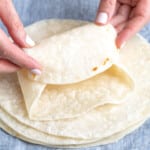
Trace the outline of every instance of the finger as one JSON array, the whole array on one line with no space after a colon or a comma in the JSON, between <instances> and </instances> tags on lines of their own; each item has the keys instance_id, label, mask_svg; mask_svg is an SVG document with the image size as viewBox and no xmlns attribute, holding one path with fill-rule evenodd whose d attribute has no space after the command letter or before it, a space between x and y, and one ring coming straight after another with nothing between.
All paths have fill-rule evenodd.
<instances>
[{"instance_id":1,"label":"finger","mask_svg":"<svg viewBox=\"0 0 150 150\"><path fill-rule=\"evenodd\" d=\"M117 33L120 33L125 27L127 23L126 21L124 22L123 22L116 26L115 27L117 31Z\"/></svg>"},{"instance_id":2,"label":"finger","mask_svg":"<svg viewBox=\"0 0 150 150\"><path fill-rule=\"evenodd\" d=\"M119 34L116 41L118 47L119 47L131 37L143 27L149 20L150 16L150 12L149 8L150 7L145 7L145 4L148 6L150 6L147 4L150 4L150 1L146 0L145 1L140 1L140 2L133 11L132 14L132 18L129 19L131 20L129 20L124 28ZM144 3L142 2L146 2Z\"/></svg>"},{"instance_id":3,"label":"finger","mask_svg":"<svg viewBox=\"0 0 150 150\"><path fill-rule=\"evenodd\" d=\"M101 0L101 2L99 6L98 13L97 11L96 23L99 24L103 24L101 25L107 24L113 15L115 11L116 4L116 0Z\"/></svg>"},{"instance_id":4,"label":"finger","mask_svg":"<svg viewBox=\"0 0 150 150\"><path fill-rule=\"evenodd\" d=\"M119 11L118 9L117 15L112 18L110 22L113 26L116 26L121 23L127 21L131 10L131 7L128 5L122 5L121 7L120 5Z\"/></svg>"},{"instance_id":5,"label":"finger","mask_svg":"<svg viewBox=\"0 0 150 150\"><path fill-rule=\"evenodd\" d=\"M129 5L133 7L135 7L139 1L140 0L118 0L119 2L125 4Z\"/></svg>"},{"instance_id":6,"label":"finger","mask_svg":"<svg viewBox=\"0 0 150 150\"><path fill-rule=\"evenodd\" d=\"M113 16L116 16L121 5L119 2L116 2L116 4Z\"/></svg>"},{"instance_id":7,"label":"finger","mask_svg":"<svg viewBox=\"0 0 150 150\"><path fill-rule=\"evenodd\" d=\"M0 59L0 74L3 73L10 73L18 71L20 68L20 67L14 64L13 64L6 60L2 59Z\"/></svg>"},{"instance_id":8,"label":"finger","mask_svg":"<svg viewBox=\"0 0 150 150\"><path fill-rule=\"evenodd\" d=\"M0 11L0 16L3 22L7 28L9 33L13 39L15 43L21 47L31 47L35 45L35 44L32 39L28 36L27 36L22 23L21 22L17 13L13 5L11 0L1 0Z\"/></svg>"},{"instance_id":9,"label":"finger","mask_svg":"<svg viewBox=\"0 0 150 150\"><path fill-rule=\"evenodd\" d=\"M119 34L117 38L117 46L119 47L125 42L132 36L137 32L144 26L145 22L142 22L144 21L140 18L142 17L137 17L129 21L123 29Z\"/></svg>"},{"instance_id":10,"label":"finger","mask_svg":"<svg viewBox=\"0 0 150 150\"><path fill-rule=\"evenodd\" d=\"M3 31L1 29L0 31L0 56L1 56L6 59L21 67L28 69L35 73L40 74L40 70L41 66L34 60L26 54L18 47L14 44L10 42L10 41Z\"/></svg>"}]
</instances>

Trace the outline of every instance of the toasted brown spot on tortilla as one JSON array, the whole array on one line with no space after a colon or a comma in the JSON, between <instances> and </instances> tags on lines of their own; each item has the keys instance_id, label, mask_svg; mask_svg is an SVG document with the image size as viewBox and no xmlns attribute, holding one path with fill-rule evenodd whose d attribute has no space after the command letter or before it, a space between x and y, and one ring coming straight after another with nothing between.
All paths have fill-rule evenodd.
<instances>
[{"instance_id":1,"label":"toasted brown spot on tortilla","mask_svg":"<svg viewBox=\"0 0 150 150\"><path fill-rule=\"evenodd\" d=\"M111 59L107 58L106 58L103 63L102 65L106 65L106 63Z\"/></svg>"},{"instance_id":2,"label":"toasted brown spot on tortilla","mask_svg":"<svg viewBox=\"0 0 150 150\"><path fill-rule=\"evenodd\" d=\"M99 68L97 67L95 67L91 70L95 71Z\"/></svg>"}]
</instances>

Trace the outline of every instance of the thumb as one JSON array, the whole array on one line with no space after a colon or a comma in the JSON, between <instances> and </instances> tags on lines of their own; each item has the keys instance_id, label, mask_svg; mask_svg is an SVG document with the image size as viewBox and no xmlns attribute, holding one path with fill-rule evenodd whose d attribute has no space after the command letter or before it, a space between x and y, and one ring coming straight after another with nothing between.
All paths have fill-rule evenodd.
<instances>
[{"instance_id":1,"label":"thumb","mask_svg":"<svg viewBox=\"0 0 150 150\"><path fill-rule=\"evenodd\" d=\"M109 20L110 20L114 13L116 5L116 0L101 0L97 13L96 19L96 23L99 24L103 24L101 25L107 24Z\"/></svg>"}]
</instances>

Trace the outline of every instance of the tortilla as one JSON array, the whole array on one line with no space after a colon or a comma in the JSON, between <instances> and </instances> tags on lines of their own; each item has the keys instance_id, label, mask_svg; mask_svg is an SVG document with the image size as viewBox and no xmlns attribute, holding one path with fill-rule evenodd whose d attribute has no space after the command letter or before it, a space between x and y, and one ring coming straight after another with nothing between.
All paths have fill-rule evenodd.
<instances>
[{"instance_id":1,"label":"tortilla","mask_svg":"<svg viewBox=\"0 0 150 150\"><path fill-rule=\"evenodd\" d=\"M106 104L106 103L117 104L121 103L124 99L125 96L131 92L133 88L132 78L122 69L123 68L113 64L118 56L118 52L114 42L115 38L115 31L111 25L100 27L90 23L91 24L84 23L79 27L72 28L68 26L68 31L65 27L65 31L57 23L56 27L55 36L49 29L49 38L42 40L38 41L40 35L39 32L36 36L37 38L36 40L39 44L32 49L27 50L33 58L35 56L40 56L37 58L42 64L45 69L43 75L39 76L40 80L36 77L34 77L38 80L32 80L28 78L28 72L25 70L19 71L18 76L19 82L21 87L29 117L33 120L57 120L62 119L73 118L81 115L89 111L98 106ZM56 76L55 71L50 70L51 64L50 60L54 60L57 67L61 65L61 69L67 73L63 75L60 71ZM110 35L107 42L111 41L110 42L111 49L104 39L99 40L98 36L108 37L108 33ZM93 68L91 74L89 71L92 63L99 63L101 64L100 68L97 66ZM87 42L88 38L93 38L93 44ZM67 63L68 59L72 61L71 65L73 69L69 68L70 62ZM76 81L75 72L80 76ZM59 83L55 82L58 78L62 78ZM73 59L83 60L83 64L78 61ZM41 58L41 53L43 51L48 54L43 54ZM56 55L60 61L55 61ZM62 64L62 58L66 62ZM54 59L52 54L55 50ZM48 80L53 80L54 77L54 83ZM105 52L101 51L107 49L109 49ZM59 30L58 33L56 32L58 27ZM62 45L61 48L57 45ZM68 52L69 49L70 53L68 56ZM89 37L92 32L93 35ZM84 73L80 72L82 69ZM46 63L43 62L47 59ZM85 80L90 77L91 79ZM71 53L75 53L73 56ZM79 54L82 57L78 57ZM99 73L96 77L94 76ZM86 63L84 60L86 58ZM69 77L67 74L68 71ZM62 22L62 26L64 25ZM97 57L93 56L96 55ZM118 87L120 88L113 88Z\"/></svg>"},{"instance_id":2,"label":"tortilla","mask_svg":"<svg viewBox=\"0 0 150 150\"><path fill-rule=\"evenodd\" d=\"M120 133L121 137L128 133L128 128L137 124L143 120L147 119L150 115L149 107L150 105L150 83L148 82L150 79L149 72L150 74L150 47L148 43L136 35L136 36L132 38L120 52L119 66L123 66L126 68L120 76L121 76L124 82L122 82L126 87L130 87L128 92L126 92L124 97L120 104L109 104L101 105L94 107L90 110L78 116L71 118L55 120L43 121L35 121L30 119L26 110L25 104L18 80L16 74L8 75L0 75L0 105L1 109L0 118L8 127L12 128L15 133L21 132L20 134L15 135L22 139L26 140L32 143L41 144L49 146L73 147L77 146L81 147L85 144L94 145L101 144L100 141L105 141L104 144L117 140L118 136L114 136ZM37 36L38 32L37 31L42 31L42 39L47 38L47 34L43 35L45 34L47 29L41 28L44 27L39 25L44 23L41 22L37 23L38 28L36 29L36 24L34 24L34 35L36 41L40 40L40 36ZM54 30L55 26L55 21L47 21L47 25ZM131 80L130 75L134 81L134 88L131 89ZM66 21L66 26L71 24L70 21ZM114 89L117 91L119 88L113 85ZM56 22L57 28L62 25ZM92 80L97 76L93 76L88 80ZM33 26L28 27L31 32ZM110 70L108 70L100 74L101 75L105 73ZM38 84L42 84L40 78ZM59 138L59 137L63 138L63 143ZM53 24L53 28L50 26ZM53 142L51 139L53 136ZM62 32L59 30L60 34ZM112 138L113 136L112 140L108 140ZM117 74L117 78L119 77Z\"/></svg>"},{"instance_id":3,"label":"tortilla","mask_svg":"<svg viewBox=\"0 0 150 150\"><path fill-rule=\"evenodd\" d=\"M74 83L85 80L108 69L111 65L117 61L118 51L115 44L116 32L111 25L103 26L101 27L91 23L90 23L83 26L77 27L62 33L54 35L42 41L34 47L29 49L25 49L28 55L30 55L41 63L43 67L41 75L35 77L31 75L30 76L34 80L39 81L43 83L50 84L65 84ZM98 38L102 36L104 38ZM92 69L96 67L98 69Z\"/></svg>"},{"instance_id":4,"label":"tortilla","mask_svg":"<svg viewBox=\"0 0 150 150\"><path fill-rule=\"evenodd\" d=\"M51 136L47 137L46 133L43 138L42 134L40 134L42 140L40 141L39 142L38 137L34 138L32 137L37 134L33 129L33 132L31 128L30 132L31 130L32 132L30 137L29 134L24 133L22 129L24 129L24 126L21 126L21 132L20 130L16 131L16 128L13 129L11 125L9 126L2 121L0 121L0 127L10 134L19 138L25 141L27 141L31 143L38 144L36 143L43 145L54 147L65 148L65 147L70 148L68 147L73 148L82 147L93 146L103 144L111 143L117 140L118 140L124 136L128 133L134 130L140 126L144 121L145 120L140 120L140 121L136 123L131 126L130 126L122 131L110 136L111 137L107 137L101 140L89 141L79 140L73 139L69 139L61 137L57 137ZM7 118L7 114L6 114L2 112L5 112L0 109L2 114L4 114L5 118ZM19 126L17 122L17 125L13 120L13 124L17 126ZM66 140L69 144L65 144ZM85 143L84 144L80 144L80 146L79 143ZM26 130L27 130L26 126L25 129ZM63 145L59 145L62 144L63 143ZM70 143L74 143L74 144L72 144ZM78 143L79 144L75 144L76 143ZM58 146L57 144L58 141ZM50 142L49 140L50 138ZM64 140L65 142L63 142ZM33 133L35 134L32 134ZM56 140L53 140L54 139Z\"/></svg>"},{"instance_id":5,"label":"tortilla","mask_svg":"<svg viewBox=\"0 0 150 150\"><path fill-rule=\"evenodd\" d=\"M132 80L124 71L117 67L114 64L111 68L103 73L85 81L80 82L75 84L63 85L47 85L33 81L29 80L26 73L20 74L18 76L27 109L30 119L37 120L56 120L69 118L73 118L83 114L89 111L98 106L110 103L113 104L118 104L123 102L126 95L130 93L133 89L133 85ZM117 86L118 88L113 89Z\"/></svg>"}]
</instances>

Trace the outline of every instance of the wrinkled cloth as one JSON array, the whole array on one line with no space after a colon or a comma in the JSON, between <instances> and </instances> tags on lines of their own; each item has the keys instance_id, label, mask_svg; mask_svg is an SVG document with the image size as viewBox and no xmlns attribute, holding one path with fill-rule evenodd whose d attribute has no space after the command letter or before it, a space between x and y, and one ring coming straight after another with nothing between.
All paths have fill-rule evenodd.
<instances>
[{"instance_id":1,"label":"wrinkled cloth","mask_svg":"<svg viewBox=\"0 0 150 150\"><path fill-rule=\"evenodd\" d=\"M95 17L97 8L98 6L99 0L62 0L29 0L22 1L18 0L13 0L20 17L25 26L43 19L57 18L76 19L93 21ZM149 150L150 146L150 118L144 125L137 130L132 133L119 141L115 143L106 145L105 146L101 146L89 148L83 148L83 150L142 150ZM9 135L2 130L0 128L0 150L50 150L54 150L54 148L47 148L47 147L30 144L22 141ZM140 33L150 42L150 24L143 28ZM6 32L6 30L2 24L0 24L1 28L3 28Z\"/></svg>"}]
</instances>

